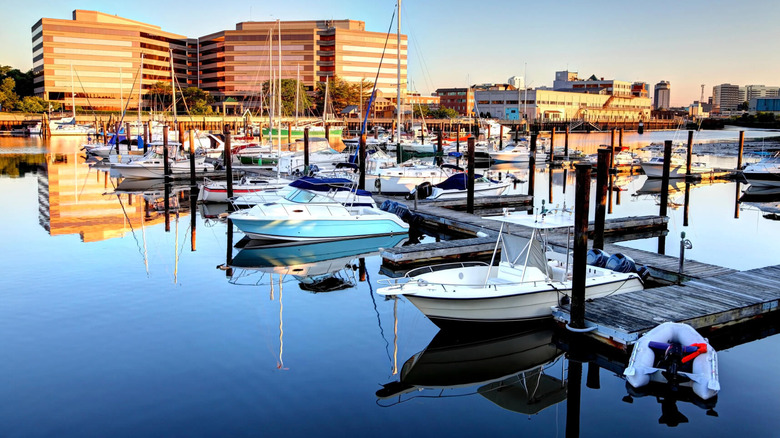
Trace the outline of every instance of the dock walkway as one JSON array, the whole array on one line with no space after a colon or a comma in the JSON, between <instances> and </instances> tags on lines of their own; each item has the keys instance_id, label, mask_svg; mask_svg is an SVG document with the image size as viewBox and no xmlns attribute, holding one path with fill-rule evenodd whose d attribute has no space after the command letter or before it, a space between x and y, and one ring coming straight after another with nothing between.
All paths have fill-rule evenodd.
<instances>
[{"instance_id":1,"label":"dock walkway","mask_svg":"<svg viewBox=\"0 0 780 438\"><path fill-rule=\"evenodd\" d=\"M780 265L742 271L732 271L690 281L683 284L649 289L642 291L604 297L587 302L585 308L585 328L594 328L590 335L621 348L625 348L637 341L642 334L661 323L666 321L686 323L699 330L706 330L743 321L776 310L780 301ZM557 321L568 323L570 319L569 305L553 310L553 315Z\"/></svg>"}]
</instances>

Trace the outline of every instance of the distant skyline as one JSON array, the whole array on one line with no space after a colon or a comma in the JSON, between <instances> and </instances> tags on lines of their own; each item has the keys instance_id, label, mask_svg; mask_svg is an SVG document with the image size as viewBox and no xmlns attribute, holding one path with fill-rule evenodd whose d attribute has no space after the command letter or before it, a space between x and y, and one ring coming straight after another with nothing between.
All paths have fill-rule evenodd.
<instances>
[{"instance_id":1,"label":"distant skyline","mask_svg":"<svg viewBox=\"0 0 780 438\"><path fill-rule=\"evenodd\" d=\"M741 2L693 0L686 1L624 2L613 0L587 2L575 1L542 2L486 0L476 3L463 0L450 0L444 9L439 1L402 0L402 32L409 36L409 87L427 95L437 88L464 87L469 84L504 82L511 76L525 76L528 87L552 86L555 70L576 71L582 79L593 75L607 79L647 82L651 96L654 85L663 79L670 82L672 106L685 106L700 98L701 84L705 84L705 100L711 95L713 86L727 82L742 86L751 84L780 85L780 60L770 49L779 38L780 3L769 0L748 0ZM95 10L158 26L167 31L193 38L228 29L243 21L344 19L364 21L368 31L387 32L396 1L318 0L291 0L275 3L241 0L220 2L216 8L213 1L166 2L143 0L128 2L108 2L104 0L57 1L46 4L0 0L6 18L0 29L0 63L25 71L32 67L31 28L40 18L71 19L74 9Z\"/></svg>"}]
</instances>

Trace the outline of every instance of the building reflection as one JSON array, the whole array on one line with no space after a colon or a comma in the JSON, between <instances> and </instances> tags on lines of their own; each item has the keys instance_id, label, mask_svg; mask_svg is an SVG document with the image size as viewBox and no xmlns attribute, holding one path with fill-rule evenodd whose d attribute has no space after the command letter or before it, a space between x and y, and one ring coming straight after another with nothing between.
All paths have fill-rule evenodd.
<instances>
[{"instance_id":1,"label":"building reflection","mask_svg":"<svg viewBox=\"0 0 780 438\"><path fill-rule=\"evenodd\" d=\"M123 236L134 229L166 221L165 199L169 199L168 214L187 214L190 210L190 201L184 188L169 188L167 198L164 184L159 181L122 181L111 176L108 167L103 167L87 162L79 152L70 152L45 154L45 160L38 166L39 223L52 236L78 234L83 242L95 242Z\"/></svg>"}]
</instances>

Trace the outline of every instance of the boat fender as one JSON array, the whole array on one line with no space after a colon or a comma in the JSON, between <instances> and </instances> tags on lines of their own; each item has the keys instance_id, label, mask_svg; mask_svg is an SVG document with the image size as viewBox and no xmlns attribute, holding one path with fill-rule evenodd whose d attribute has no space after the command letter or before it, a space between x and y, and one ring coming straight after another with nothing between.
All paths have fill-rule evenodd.
<instances>
[{"instance_id":1,"label":"boat fender","mask_svg":"<svg viewBox=\"0 0 780 438\"><path fill-rule=\"evenodd\" d=\"M378 177L374 182L374 185L376 189L381 189L381 181Z\"/></svg>"}]
</instances>

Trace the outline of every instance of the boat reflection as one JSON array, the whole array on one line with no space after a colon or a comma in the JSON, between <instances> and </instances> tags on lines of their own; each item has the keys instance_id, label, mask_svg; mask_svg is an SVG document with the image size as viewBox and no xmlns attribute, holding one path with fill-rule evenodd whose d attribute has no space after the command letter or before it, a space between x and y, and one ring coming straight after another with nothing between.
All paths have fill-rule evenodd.
<instances>
[{"instance_id":1,"label":"boat reflection","mask_svg":"<svg viewBox=\"0 0 780 438\"><path fill-rule=\"evenodd\" d=\"M664 424L670 427L675 427L682 423L688 423L689 421L685 415L681 413L677 405L678 402L689 403L706 411L706 415L718 417L718 413L714 409L717 403L717 396L704 401L694 393L691 387L682 387L684 386L673 387L668 384L660 382L653 382L641 388L635 388L626 381L626 387L628 395L623 398L623 402L633 403L633 398L652 397L661 405L661 415L658 420L659 424Z\"/></svg>"},{"instance_id":2,"label":"boat reflection","mask_svg":"<svg viewBox=\"0 0 780 438\"><path fill-rule=\"evenodd\" d=\"M408 359L402 367L399 380L385 384L375 395L381 400L394 399L393 405L419 397L446 397L474 393L467 390L473 388L479 394L502 408L527 415L535 414L566 399L567 383L563 378L557 378L546 373L564 354L553 342L553 329L545 324L520 331L477 336L456 332L440 331L425 349Z\"/></svg>"},{"instance_id":3,"label":"boat reflection","mask_svg":"<svg viewBox=\"0 0 780 438\"><path fill-rule=\"evenodd\" d=\"M273 243L244 239L235 246L242 247L229 264L235 270L230 282L236 284L260 284L264 274L291 275L299 284L301 289L313 292L327 292L355 287L354 273L358 268L356 259L367 257L376 253L381 248L395 247L405 240L408 236L391 235L366 238L303 244L295 242Z\"/></svg>"},{"instance_id":4,"label":"boat reflection","mask_svg":"<svg viewBox=\"0 0 780 438\"><path fill-rule=\"evenodd\" d=\"M780 187L766 186L759 186L749 185L739 198L739 203L743 207L753 208L761 211L764 218L772 220L780 220Z\"/></svg>"}]
</instances>

